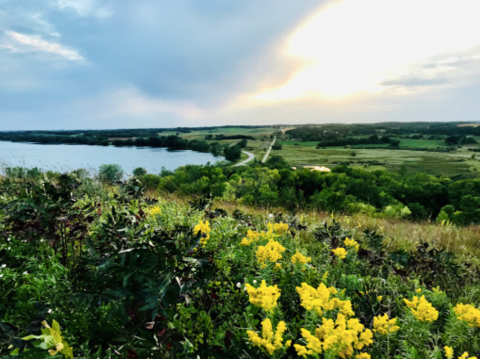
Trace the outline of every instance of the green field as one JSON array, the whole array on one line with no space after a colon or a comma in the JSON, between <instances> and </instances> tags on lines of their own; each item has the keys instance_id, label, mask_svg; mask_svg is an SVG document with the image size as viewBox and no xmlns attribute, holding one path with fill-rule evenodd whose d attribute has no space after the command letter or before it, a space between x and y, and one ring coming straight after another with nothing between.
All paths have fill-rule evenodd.
<instances>
[{"instance_id":1,"label":"green field","mask_svg":"<svg viewBox=\"0 0 480 359\"><path fill-rule=\"evenodd\" d=\"M334 146L317 149L318 141L304 141L290 137L285 131L296 127L283 127L281 134L277 134L277 142L282 145L282 150L273 150L270 155L280 155L293 166L298 167L309 165L325 166L330 168L345 164L355 167L360 167L370 170L385 169L391 171L405 170L409 173L425 172L434 175L443 175L447 176L464 175L470 177L478 177L480 173L480 159L472 158L473 152L467 150L470 148L479 148L480 144L469 144L460 147L451 152L432 152L436 149L444 149L448 147L444 140L446 135L432 136L426 136L422 139L412 139L411 135L393 136L392 140L400 140L399 149L392 149L388 143L345 146ZM252 136L256 140L248 140L246 151L253 153L258 161L262 160L271 143L271 135L275 133L278 128L266 126L258 128L238 127L221 127L202 130L194 130L188 133L168 132L160 132L161 136L176 134L188 140L204 140L206 135L243 135ZM238 140L223 140L219 141L214 138L206 142L212 142L216 141L226 145L234 145ZM362 134L353 137L360 139L367 139L370 135ZM475 136L476 141L480 142L480 136ZM372 130L372 135L380 132Z\"/></svg>"}]
</instances>

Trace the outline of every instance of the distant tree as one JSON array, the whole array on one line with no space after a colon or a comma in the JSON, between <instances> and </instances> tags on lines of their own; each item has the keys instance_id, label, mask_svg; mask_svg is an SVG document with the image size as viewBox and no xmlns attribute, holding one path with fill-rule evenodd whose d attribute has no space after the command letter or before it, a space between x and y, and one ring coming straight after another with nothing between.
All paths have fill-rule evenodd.
<instances>
[{"instance_id":1,"label":"distant tree","mask_svg":"<svg viewBox=\"0 0 480 359\"><path fill-rule=\"evenodd\" d=\"M272 146L272 150L280 150L282 149L282 145L280 143L276 143Z\"/></svg>"},{"instance_id":2,"label":"distant tree","mask_svg":"<svg viewBox=\"0 0 480 359\"><path fill-rule=\"evenodd\" d=\"M243 139L237 144L242 148L248 147L247 146L247 139Z\"/></svg>"},{"instance_id":3,"label":"distant tree","mask_svg":"<svg viewBox=\"0 0 480 359\"><path fill-rule=\"evenodd\" d=\"M99 179L104 182L108 182L113 183L118 181L122 179L123 177L123 173L124 173L120 165L116 164L105 164L100 166L98 174Z\"/></svg>"},{"instance_id":4,"label":"distant tree","mask_svg":"<svg viewBox=\"0 0 480 359\"><path fill-rule=\"evenodd\" d=\"M133 175L137 177L139 177L143 176L147 174L147 170L146 169L142 167L138 167L133 170Z\"/></svg>"},{"instance_id":5,"label":"distant tree","mask_svg":"<svg viewBox=\"0 0 480 359\"><path fill-rule=\"evenodd\" d=\"M267 160L267 164L272 168L280 169L284 168L288 168L292 167L284 160L284 158L278 155L273 155Z\"/></svg>"},{"instance_id":6,"label":"distant tree","mask_svg":"<svg viewBox=\"0 0 480 359\"><path fill-rule=\"evenodd\" d=\"M228 161L232 161L233 162L238 160L241 156L241 147L238 145L234 145L236 146L228 147L230 146L225 147L224 152L225 157Z\"/></svg>"},{"instance_id":7,"label":"distant tree","mask_svg":"<svg viewBox=\"0 0 480 359\"><path fill-rule=\"evenodd\" d=\"M445 139L445 143L449 146L458 144L459 140L459 137L454 135L450 136L447 136Z\"/></svg>"},{"instance_id":8,"label":"distant tree","mask_svg":"<svg viewBox=\"0 0 480 359\"><path fill-rule=\"evenodd\" d=\"M390 147L399 147L400 143L400 140L390 140Z\"/></svg>"}]
</instances>

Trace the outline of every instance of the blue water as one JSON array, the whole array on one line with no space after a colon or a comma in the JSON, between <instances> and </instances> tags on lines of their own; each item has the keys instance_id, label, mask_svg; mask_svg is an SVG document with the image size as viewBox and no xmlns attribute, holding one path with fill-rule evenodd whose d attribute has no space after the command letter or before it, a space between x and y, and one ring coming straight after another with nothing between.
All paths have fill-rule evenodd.
<instances>
[{"instance_id":1,"label":"blue water","mask_svg":"<svg viewBox=\"0 0 480 359\"><path fill-rule=\"evenodd\" d=\"M170 151L164 148L96 146L80 145L49 145L0 141L0 167L12 166L37 167L44 170L67 171L83 168L95 172L101 164L119 164L126 173L132 173L134 168L143 167L150 173L159 173L162 167L171 170L189 164L200 165L224 160L224 157L216 157L209 153L201 153L188 150Z\"/></svg>"}]
</instances>

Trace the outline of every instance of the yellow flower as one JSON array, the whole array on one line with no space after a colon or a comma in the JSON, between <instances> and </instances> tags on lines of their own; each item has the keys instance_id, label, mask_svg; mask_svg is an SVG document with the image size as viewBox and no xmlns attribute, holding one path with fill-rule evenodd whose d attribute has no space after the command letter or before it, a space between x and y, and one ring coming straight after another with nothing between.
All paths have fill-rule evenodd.
<instances>
[{"instance_id":1,"label":"yellow flower","mask_svg":"<svg viewBox=\"0 0 480 359\"><path fill-rule=\"evenodd\" d=\"M398 318L395 318L389 319L388 314L385 313L383 316L380 316L374 317L373 328L373 332L375 332L383 335L387 335L394 332L399 331L400 327L396 325L397 319Z\"/></svg>"},{"instance_id":2,"label":"yellow flower","mask_svg":"<svg viewBox=\"0 0 480 359\"><path fill-rule=\"evenodd\" d=\"M437 320L439 313L425 298L423 295L420 299L416 296L414 296L412 301L405 299L403 300L409 308L411 308L412 313L419 321L423 321L432 322Z\"/></svg>"},{"instance_id":3,"label":"yellow flower","mask_svg":"<svg viewBox=\"0 0 480 359\"><path fill-rule=\"evenodd\" d=\"M245 284L247 291L249 295L249 301L253 304L258 306L262 308L267 312L271 311L276 307L278 298L280 297L280 290L277 285L273 286L267 286L265 280L262 280L261 286L257 289L249 284Z\"/></svg>"},{"instance_id":4,"label":"yellow flower","mask_svg":"<svg viewBox=\"0 0 480 359\"><path fill-rule=\"evenodd\" d=\"M417 288L415 292L418 293L418 294L422 292L422 290L423 289L419 288L418 289Z\"/></svg>"},{"instance_id":5,"label":"yellow flower","mask_svg":"<svg viewBox=\"0 0 480 359\"><path fill-rule=\"evenodd\" d=\"M447 359L452 359L454 354L453 348L446 346L444 347L445 351L445 355Z\"/></svg>"},{"instance_id":6,"label":"yellow flower","mask_svg":"<svg viewBox=\"0 0 480 359\"><path fill-rule=\"evenodd\" d=\"M371 356L367 353L361 353L355 356L357 357L354 358L359 359L371 359Z\"/></svg>"},{"instance_id":7,"label":"yellow flower","mask_svg":"<svg viewBox=\"0 0 480 359\"><path fill-rule=\"evenodd\" d=\"M469 357L469 356L468 352L464 352L458 359L468 359L466 358L473 359L477 359L477 357Z\"/></svg>"},{"instance_id":8,"label":"yellow flower","mask_svg":"<svg viewBox=\"0 0 480 359\"><path fill-rule=\"evenodd\" d=\"M208 220L204 222L199 220L199 224L196 225L193 230L194 235L196 235L200 232L202 234L202 238L200 240L200 245L205 246L207 242L210 237L210 233L211 231Z\"/></svg>"},{"instance_id":9,"label":"yellow flower","mask_svg":"<svg viewBox=\"0 0 480 359\"><path fill-rule=\"evenodd\" d=\"M246 237L242 239L242 240L240 244L246 246L248 246L254 242L258 242L260 238L260 233L256 231L248 230Z\"/></svg>"},{"instance_id":10,"label":"yellow flower","mask_svg":"<svg viewBox=\"0 0 480 359\"><path fill-rule=\"evenodd\" d=\"M347 237L344 242L347 247L353 247L357 248L358 246L358 242L354 241L356 240L350 239Z\"/></svg>"},{"instance_id":11,"label":"yellow flower","mask_svg":"<svg viewBox=\"0 0 480 359\"><path fill-rule=\"evenodd\" d=\"M149 216L153 217L158 215L162 212L160 207L159 206L155 206L146 210L146 212Z\"/></svg>"},{"instance_id":12,"label":"yellow flower","mask_svg":"<svg viewBox=\"0 0 480 359\"><path fill-rule=\"evenodd\" d=\"M458 319L464 321L468 323L469 327L475 327L480 328L480 310L471 305L457 304L454 309L454 311Z\"/></svg>"},{"instance_id":13,"label":"yellow flower","mask_svg":"<svg viewBox=\"0 0 480 359\"><path fill-rule=\"evenodd\" d=\"M275 225L274 223L273 229L276 234L281 235L287 233L289 227L288 224L284 223L276 223Z\"/></svg>"},{"instance_id":14,"label":"yellow flower","mask_svg":"<svg viewBox=\"0 0 480 359\"><path fill-rule=\"evenodd\" d=\"M383 297L384 296L377 296L377 299L380 303L382 301Z\"/></svg>"},{"instance_id":15,"label":"yellow flower","mask_svg":"<svg viewBox=\"0 0 480 359\"><path fill-rule=\"evenodd\" d=\"M276 263L275 268L274 266L274 270L280 270L282 267L281 263Z\"/></svg>"},{"instance_id":16,"label":"yellow flower","mask_svg":"<svg viewBox=\"0 0 480 359\"><path fill-rule=\"evenodd\" d=\"M266 246L259 246L256 252L257 259L259 263L265 264L266 261L275 262L282 258L281 253L285 252L285 248L280 243L270 239Z\"/></svg>"},{"instance_id":17,"label":"yellow flower","mask_svg":"<svg viewBox=\"0 0 480 359\"><path fill-rule=\"evenodd\" d=\"M343 314L339 313L335 322L332 319L322 318L322 325L315 330L315 335L313 335L307 330L302 328L301 333L307 344L306 346L294 345L298 355L302 356L311 355L317 355L324 351L329 351L331 357L336 357L337 353L342 358L347 358L352 356L355 349L361 350L366 346L373 344L373 333L368 329L364 330L364 326L360 323L358 319L354 318L347 320Z\"/></svg>"},{"instance_id":18,"label":"yellow flower","mask_svg":"<svg viewBox=\"0 0 480 359\"><path fill-rule=\"evenodd\" d=\"M327 287L322 282L317 289L316 289L305 283L301 283L301 287L295 287L300 296L301 302L301 306L308 310L312 310L321 316L324 310L328 310L339 309L342 314L348 316L353 316L352 304L349 300L343 301L337 298L329 298L333 295L338 293L334 287Z\"/></svg>"},{"instance_id":19,"label":"yellow flower","mask_svg":"<svg viewBox=\"0 0 480 359\"><path fill-rule=\"evenodd\" d=\"M292 257L291 261L293 264L297 263L301 264L305 264L309 262L311 262L312 258L311 257L307 257L302 254L297 250L296 254L293 256Z\"/></svg>"},{"instance_id":20,"label":"yellow flower","mask_svg":"<svg viewBox=\"0 0 480 359\"><path fill-rule=\"evenodd\" d=\"M287 329L285 322L281 321L278 324L275 332L273 331L273 327L271 321L267 317L262 323L262 338L256 332L252 331L246 331L250 341L254 346L263 347L270 354L268 355L273 355L276 350L284 348L283 345L283 335ZM288 348L291 344L291 340L286 342L285 348Z\"/></svg>"},{"instance_id":21,"label":"yellow flower","mask_svg":"<svg viewBox=\"0 0 480 359\"><path fill-rule=\"evenodd\" d=\"M339 247L339 248L332 250L332 251L335 255L336 256L340 259L342 259L346 258L347 254L346 250L343 248Z\"/></svg>"}]
</instances>

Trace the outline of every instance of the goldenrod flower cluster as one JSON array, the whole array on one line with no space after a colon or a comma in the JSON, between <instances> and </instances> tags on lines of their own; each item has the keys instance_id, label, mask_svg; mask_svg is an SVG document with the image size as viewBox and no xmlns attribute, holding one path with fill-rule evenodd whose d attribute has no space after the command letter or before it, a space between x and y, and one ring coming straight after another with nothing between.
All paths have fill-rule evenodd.
<instances>
[{"instance_id":1,"label":"goldenrod flower cluster","mask_svg":"<svg viewBox=\"0 0 480 359\"><path fill-rule=\"evenodd\" d=\"M347 252L344 248L340 247L336 249L333 249L332 251L335 255L337 257L340 259L342 259L346 258L347 254Z\"/></svg>"},{"instance_id":2,"label":"goldenrod flower cluster","mask_svg":"<svg viewBox=\"0 0 480 359\"><path fill-rule=\"evenodd\" d=\"M455 315L456 313L457 318L468 323L469 327L475 327L480 328L480 310L469 304L463 305L465 304L457 304L454 309Z\"/></svg>"},{"instance_id":3,"label":"goldenrod flower cluster","mask_svg":"<svg viewBox=\"0 0 480 359\"><path fill-rule=\"evenodd\" d=\"M469 356L468 352L464 352L458 359L477 359L477 357L469 357Z\"/></svg>"},{"instance_id":4,"label":"goldenrod flower cluster","mask_svg":"<svg viewBox=\"0 0 480 359\"><path fill-rule=\"evenodd\" d=\"M153 217L158 215L162 212L160 207L159 206L155 206L146 210L146 212L148 215Z\"/></svg>"},{"instance_id":5,"label":"goldenrod flower cluster","mask_svg":"<svg viewBox=\"0 0 480 359\"><path fill-rule=\"evenodd\" d=\"M199 224L196 225L193 230L194 235L196 235L200 232L203 236L200 240L200 243L204 248L210 236L210 234L211 230L208 221L203 222L199 220Z\"/></svg>"},{"instance_id":6,"label":"goldenrod flower cluster","mask_svg":"<svg viewBox=\"0 0 480 359\"><path fill-rule=\"evenodd\" d=\"M273 225L273 230L276 234L281 235L287 233L289 227L288 224L284 223L277 223Z\"/></svg>"},{"instance_id":7,"label":"goldenrod flower cluster","mask_svg":"<svg viewBox=\"0 0 480 359\"><path fill-rule=\"evenodd\" d=\"M311 257L307 257L302 254L301 254L298 250L294 256L292 256L291 261L293 264L297 263L301 264L305 264L309 262L311 262L312 258Z\"/></svg>"},{"instance_id":8,"label":"goldenrod flower cluster","mask_svg":"<svg viewBox=\"0 0 480 359\"><path fill-rule=\"evenodd\" d=\"M316 289L305 283L301 283L301 287L295 287L300 296L301 302L301 306L308 310L314 310L317 314L321 316L324 310L328 310L339 309L341 314L348 316L353 316L352 304L349 300L345 301L335 298L330 299L330 296L338 293L334 287L327 287L322 282L317 289Z\"/></svg>"},{"instance_id":9,"label":"goldenrod flower cluster","mask_svg":"<svg viewBox=\"0 0 480 359\"><path fill-rule=\"evenodd\" d=\"M273 331L273 327L271 321L267 317L262 323L262 338L256 332L252 331L247 331L248 338L254 345L260 347L264 347L270 355L273 355L275 351L279 349L283 349L283 335L287 329L285 322L281 321L278 324L275 332ZM291 339L285 343L285 348L288 348L291 344Z\"/></svg>"},{"instance_id":10,"label":"goldenrod flower cluster","mask_svg":"<svg viewBox=\"0 0 480 359\"><path fill-rule=\"evenodd\" d=\"M432 322L438 319L439 312L425 299L425 295L420 298L414 296L412 301L405 299L403 300L410 309L411 307L412 314L420 321Z\"/></svg>"},{"instance_id":11,"label":"goldenrod flower cluster","mask_svg":"<svg viewBox=\"0 0 480 359\"><path fill-rule=\"evenodd\" d=\"M248 246L254 242L258 242L260 239L260 233L256 231L248 230L246 237L242 239L240 245Z\"/></svg>"},{"instance_id":12,"label":"goldenrod flower cluster","mask_svg":"<svg viewBox=\"0 0 480 359\"><path fill-rule=\"evenodd\" d=\"M359 250L359 246L358 242L353 239L350 239L347 237L344 242L347 247L354 247L357 252Z\"/></svg>"},{"instance_id":13,"label":"goldenrod flower cluster","mask_svg":"<svg viewBox=\"0 0 480 359\"><path fill-rule=\"evenodd\" d=\"M445 353L445 355L447 359L452 359L454 354L453 348L449 347L450 346L446 346L444 347Z\"/></svg>"},{"instance_id":14,"label":"goldenrod flower cluster","mask_svg":"<svg viewBox=\"0 0 480 359\"><path fill-rule=\"evenodd\" d=\"M280 297L280 290L277 285L273 286L267 286L265 280L261 280L263 281L258 289L254 287L247 283L245 286L249 295L249 301L253 304L258 306L262 308L267 312L271 311L276 307L278 298Z\"/></svg>"},{"instance_id":15,"label":"goldenrod flower cluster","mask_svg":"<svg viewBox=\"0 0 480 359\"><path fill-rule=\"evenodd\" d=\"M281 259L282 257L281 253L285 252L286 249L278 242L272 239L264 246L259 246L256 252L257 260L266 266L265 262L269 261L274 263Z\"/></svg>"},{"instance_id":16,"label":"goldenrod flower cluster","mask_svg":"<svg viewBox=\"0 0 480 359\"><path fill-rule=\"evenodd\" d=\"M370 354L366 353L361 353L355 356L357 357L354 358L359 359L371 359L371 358Z\"/></svg>"},{"instance_id":17,"label":"goldenrod flower cluster","mask_svg":"<svg viewBox=\"0 0 480 359\"><path fill-rule=\"evenodd\" d=\"M352 356L355 349L361 350L366 346L373 344L373 334L369 329L365 329L358 319L354 318L347 320L345 315L339 313L335 322L332 319L322 318L322 327L315 329L315 335L312 335L308 330L301 328L302 337L308 342L306 346L296 344L294 346L299 356L315 355L329 350L343 358L348 358Z\"/></svg>"},{"instance_id":18,"label":"goldenrod flower cluster","mask_svg":"<svg viewBox=\"0 0 480 359\"><path fill-rule=\"evenodd\" d=\"M263 240L267 241L274 238L276 234L280 235L287 232L289 228L287 224L283 223L279 223L273 224L269 223L267 232L264 231L260 232L256 231L248 230L246 237L244 237L239 245L248 246L255 242L258 242Z\"/></svg>"},{"instance_id":19,"label":"goldenrod flower cluster","mask_svg":"<svg viewBox=\"0 0 480 359\"><path fill-rule=\"evenodd\" d=\"M394 332L399 331L400 327L396 325L397 319L398 318L395 318L389 319L388 314L385 313L383 316L380 316L374 317L373 328L373 332L375 332L383 335L387 335Z\"/></svg>"}]
</instances>

